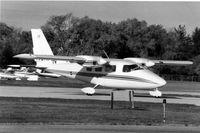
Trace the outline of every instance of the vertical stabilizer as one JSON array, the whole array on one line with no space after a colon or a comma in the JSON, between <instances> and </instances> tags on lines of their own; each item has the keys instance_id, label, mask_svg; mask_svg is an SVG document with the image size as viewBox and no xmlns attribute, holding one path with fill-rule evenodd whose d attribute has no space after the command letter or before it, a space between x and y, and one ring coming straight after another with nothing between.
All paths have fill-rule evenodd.
<instances>
[{"instance_id":1,"label":"vertical stabilizer","mask_svg":"<svg viewBox=\"0 0 200 133\"><path fill-rule=\"evenodd\" d=\"M49 55L53 56L53 53L43 33L41 29L31 29L32 38L33 44L33 54L36 55ZM47 60L41 60L37 59L35 60L36 62L36 66L41 67L45 67L53 64L53 61Z\"/></svg>"},{"instance_id":2,"label":"vertical stabilizer","mask_svg":"<svg viewBox=\"0 0 200 133\"><path fill-rule=\"evenodd\" d=\"M31 29L33 44L33 54L36 55L53 55L53 53L43 33L41 29Z\"/></svg>"}]
</instances>

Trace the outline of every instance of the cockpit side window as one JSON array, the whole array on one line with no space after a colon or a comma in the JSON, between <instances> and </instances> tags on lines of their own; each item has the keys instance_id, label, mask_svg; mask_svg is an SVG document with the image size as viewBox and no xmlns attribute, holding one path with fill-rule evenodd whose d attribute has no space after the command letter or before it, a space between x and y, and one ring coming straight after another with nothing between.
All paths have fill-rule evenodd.
<instances>
[{"instance_id":1,"label":"cockpit side window","mask_svg":"<svg viewBox=\"0 0 200 133\"><path fill-rule=\"evenodd\" d=\"M116 65L106 65L105 68L105 72L115 72L116 70Z\"/></svg>"},{"instance_id":2,"label":"cockpit side window","mask_svg":"<svg viewBox=\"0 0 200 133\"><path fill-rule=\"evenodd\" d=\"M86 67L87 72L88 71L92 71L92 68L90 67Z\"/></svg>"},{"instance_id":3,"label":"cockpit side window","mask_svg":"<svg viewBox=\"0 0 200 133\"><path fill-rule=\"evenodd\" d=\"M136 70L143 69L141 67L136 64L132 64L134 65L124 65L123 70L123 72L130 72Z\"/></svg>"},{"instance_id":4,"label":"cockpit side window","mask_svg":"<svg viewBox=\"0 0 200 133\"><path fill-rule=\"evenodd\" d=\"M102 71L102 67L98 67L96 68L95 69L96 72L101 72Z\"/></svg>"}]
</instances>

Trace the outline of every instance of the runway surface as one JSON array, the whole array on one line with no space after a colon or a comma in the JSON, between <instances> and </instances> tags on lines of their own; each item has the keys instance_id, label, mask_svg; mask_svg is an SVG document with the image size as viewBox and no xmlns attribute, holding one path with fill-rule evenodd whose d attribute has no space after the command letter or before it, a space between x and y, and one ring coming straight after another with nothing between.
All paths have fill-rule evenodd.
<instances>
[{"instance_id":1,"label":"runway surface","mask_svg":"<svg viewBox=\"0 0 200 133\"><path fill-rule=\"evenodd\" d=\"M96 89L96 94L98 94L99 95L88 96L84 94L81 92L81 88L69 88L49 87L31 87L11 86L0 86L0 96L5 97L31 97L38 98L36 97L43 98L53 98L74 99L89 99L106 100L110 100L110 96L109 95L111 90L103 89ZM174 98L175 97L169 98L167 98L167 103L191 104L193 104L199 106L200 106L200 91L194 91L190 89L190 91L181 91L183 90L177 91L178 90L173 91L168 89L163 89L162 91L164 95L178 95ZM134 95L141 94L139 95L144 94L144 97L134 97L134 101L152 102L156 102L161 103L163 99L157 98L149 97L148 91L140 90L136 90ZM115 100L122 101L128 101L129 99L128 91L116 91L114 97Z\"/></svg>"},{"instance_id":2,"label":"runway surface","mask_svg":"<svg viewBox=\"0 0 200 133\"><path fill-rule=\"evenodd\" d=\"M148 126L126 125L69 125L46 125L40 124L42 125L20 124L13 125L7 124L0 124L0 133L58 133L64 133L68 132L73 133L114 133L118 132L129 133L158 133L162 132L167 133L199 133L200 127L186 127L178 125L170 125L164 126L166 125L156 126ZM10 86L0 86L0 97L23 97L46 98L52 98L75 99L90 99L107 100L111 100L109 95L111 90L103 89L96 89L96 93L100 95L88 96L81 92L81 88L70 88L48 87L32 87ZM190 85L182 87L181 85L176 88L172 90L173 86L167 87L162 89L163 94L168 95L177 95L177 98L167 98L167 103L193 104L199 106L200 106L200 100L199 96L200 96L199 84L197 84L197 87L189 89ZM128 101L128 91L119 91L115 93L114 99L121 101ZM155 102L161 103L162 99L153 98L151 97L134 97L134 101ZM134 95L141 94L148 95L148 91L140 90L136 90ZM101 95L105 93L107 95Z\"/></svg>"},{"instance_id":3,"label":"runway surface","mask_svg":"<svg viewBox=\"0 0 200 133\"><path fill-rule=\"evenodd\" d=\"M200 129L200 127L186 127L158 126L135 126L129 125L131 126L115 125L117 126L113 125L0 125L0 133L56 133L54 132L59 133L161 133L159 132L166 133L199 133Z\"/></svg>"}]
</instances>

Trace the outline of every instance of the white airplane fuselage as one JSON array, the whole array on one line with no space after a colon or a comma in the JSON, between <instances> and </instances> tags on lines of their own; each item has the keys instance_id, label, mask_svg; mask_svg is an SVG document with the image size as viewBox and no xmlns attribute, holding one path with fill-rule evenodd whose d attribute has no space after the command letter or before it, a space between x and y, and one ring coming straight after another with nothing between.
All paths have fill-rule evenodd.
<instances>
[{"instance_id":1,"label":"white airplane fuselage","mask_svg":"<svg viewBox=\"0 0 200 133\"><path fill-rule=\"evenodd\" d=\"M105 65L93 67L89 67L82 65L77 64L79 63L71 63L69 62L54 64L49 65L46 70L47 71L62 75L70 78L77 79L82 81L91 83L97 85L114 88L133 89L154 89L165 85L166 81L160 77L149 70L144 68L140 68L135 70L128 71L128 72L124 70L124 66L127 65L136 65L131 62L114 59L113 61L113 59L108 63L115 69L113 70L106 70L107 68Z\"/></svg>"}]
</instances>

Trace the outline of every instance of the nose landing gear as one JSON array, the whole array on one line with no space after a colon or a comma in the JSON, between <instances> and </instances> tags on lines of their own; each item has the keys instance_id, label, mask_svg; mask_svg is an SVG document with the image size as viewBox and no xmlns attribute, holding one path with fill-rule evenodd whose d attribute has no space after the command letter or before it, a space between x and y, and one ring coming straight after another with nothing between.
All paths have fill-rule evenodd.
<instances>
[{"instance_id":1,"label":"nose landing gear","mask_svg":"<svg viewBox=\"0 0 200 133\"><path fill-rule=\"evenodd\" d=\"M159 88L157 88L153 91L149 91L149 94L152 96L157 98L162 96L162 92L157 89Z\"/></svg>"}]
</instances>

